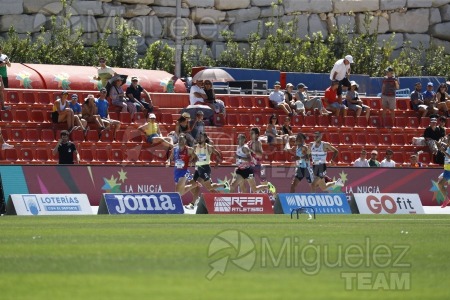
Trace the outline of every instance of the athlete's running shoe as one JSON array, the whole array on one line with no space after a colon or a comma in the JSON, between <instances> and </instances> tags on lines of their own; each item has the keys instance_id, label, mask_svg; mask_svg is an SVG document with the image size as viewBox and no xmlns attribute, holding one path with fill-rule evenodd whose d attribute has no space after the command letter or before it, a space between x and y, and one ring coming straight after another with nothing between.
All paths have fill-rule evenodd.
<instances>
[{"instance_id":1,"label":"athlete's running shoe","mask_svg":"<svg viewBox=\"0 0 450 300\"><path fill-rule=\"evenodd\" d=\"M194 208L194 204L190 203L189 204L184 206L185 208L189 210L193 210Z\"/></svg>"},{"instance_id":2,"label":"athlete's running shoe","mask_svg":"<svg viewBox=\"0 0 450 300\"><path fill-rule=\"evenodd\" d=\"M344 186L344 184L341 179L342 178L340 178L336 180L335 185L338 186Z\"/></svg>"},{"instance_id":3,"label":"athlete's running shoe","mask_svg":"<svg viewBox=\"0 0 450 300\"><path fill-rule=\"evenodd\" d=\"M268 189L270 193L275 194L276 192L276 188L272 183L268 182L267 185L268 185Z\"/></svg>"}]
</instances>

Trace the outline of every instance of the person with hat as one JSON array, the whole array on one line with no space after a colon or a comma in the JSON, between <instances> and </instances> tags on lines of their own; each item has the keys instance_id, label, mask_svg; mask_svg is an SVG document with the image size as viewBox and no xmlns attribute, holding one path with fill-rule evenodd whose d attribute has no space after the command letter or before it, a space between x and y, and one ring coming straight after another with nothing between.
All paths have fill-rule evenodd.
<instances>
[{"instance_id":1,"label":"person with hat","mask_svg":"<svg viewBox=\"0 0 450 300\"><path fill-rule=\"evenodd\" d=\"M438 88L436 94L437 108L442 111L444 112L445 116L449 116L449 111L448 107L450 104L450 97L448 93L447 92L448 88L446 83L441 83Z\"/></svg>"},{"instance_id":2,"label":"person with hat","mask_svg":"<svg viewBox=\"0 0 450 300\"><path fill-rule=\"evenodd\" d=\"M351 86L350 90L346 93L346 99L347 107L351 110L356 111L356 117L360 116L362 112L365 112L365 116L367 121L369 121L370 111L370 107L364 104L362 100L361 100L357 91L358 91L359 85L354 81L350 81Z\"/></svg>"},{"instance_id":3,"label":"person with hat","mask_svg":"<svg viewBox=\"0 0 450 300\"><path fill-rule=\"evenodd\" d=\"M380 162L377 160L378 154L377 150L372 150L371 152L371 156L368 162L370 167L380 167Z\"/></svg>"},{"instance_id":4,"label":"person with hat","mask_svg":"<svg viewBox=\"0 0 450 300\"><path fill-rule=\"evenodd\" d=\"M435 118L431 118L430 121L430 125L425 129L424 134L425 141L429 148L430 152L435 156L438 152L438 148L436 142L440 140L443 136L442 137L442 132L437 125L437 119Z\"/></svg>"},{"instance_id":5,"label":"person with hat","mask_svg":"<svg viewBox=\"0 0 450 300\"><path fill-rule=\"evenodd\" d=\"M137 108L143 110L145 109L147 114L153 111L153 103L150 95L149 92L140 85L139 86L139 81L138 77L134 76L131 79L131 85L127 88L126 93L127 97L132 101L136 102L138 104ZM148 102L145 101L142 96L142 92L143 93L147 96Z\"/></svg>"},{"instance_id":6,"label":"person with hat","mask_svg":"<svg viewBox=\"0 0 450 300\"><path fill-rule=\"evenodd\" d=\"M339 117L341 113L341 111L344 118L347 114L348 108L343 104L342 97L340 98L338 97L337 92L339 84L339 81L335 80L333 80L331 86L326 89L325 92L323 99L324 106L325 106L327 110L332 112L335 116Z\"/></svg>"},{"instance_id":7,"label":"person with hat","mask_svg":"<svg viewBox=\"0 0 450 300\"><path fill-rule=\"evenodd\" d=\"M429 112L428 105L425 104L422 92L422 86L421 82L417 82L415 85L414 91L411 93L410 98L411 109L419 113L421 117L425 117L428 113ZM436 111L438 110L434 111L433 109L432 113L438 112Z\"/></svg>"},{"instance_id":8,"label":"person with hat","mask_svg":"<svg viewBox=\"0 0 450 300\"><path fill-rule=\"evenodd\" d=\"M353 58L351 55L347 55L342 59L340 59L336 61L330 73L330 80L332 81L337 80L338 82L337 95L340 100L342 100L342 87L344 86L348 88L350 88L350 82L349 80L351 68L351 64L354 63Z\"/></svg>"},{"instance_id":9,"label":"person with hat","mask_svg":"<svg viewBox=\"0 0 450 300\"><path fill-rule=\"evenodd\" d=\"M396 92L399 88L399 80L395 76L393 67L387 67L385 70L386 74L382 81L381 93L382 107L382 113L383 123L385 127L387 127L386 118L386 111L388 110L390 111L391 119L392 120L391 125L394 125L395 117L396 101L395 96L396 98Z\"/></svg>"},{"instance_id":10,"label":"person with hat","mask_svg":"<svg viewBox=\"0 0 450 300\"><path fill-rule=\"evenodd\" d=\"M87 127L87 122L82 116L82 108L80 104L78 102L78 95L76 94L72 94L71 98L71 102L69 102L69 106L72 110L74 113L74 123L76 126L80 126L84 133L86 134L88 128Z\"/></svg>"},{"instance_id":11,"label":"person with hat","mask_svg":"<svg viewBox=\"0 0 450 300\"><path fill-rule=\"evenodd\" d=\"M118 75L114 80L109 94L111 98L112 104L120 108L121 108L121 112L129 112L131 117L132 121L137 111L137 106L136 108L135 102L139 103L138 102L134 100L130 101L125 95L125 93L122 88L122 78ZM141 105L140 103L137 105Z\"/></svg>"},{"instance_id":12,"label":"person with hat","mask_svg":"<svg viewBox=\"0 0 450 300\"><path fill-rule=\"evenodd\" d=\"M67 91L63 91L60 96L54 103L52 113L52 118L55 123L62 123L66 122L67 123L68 131L70 132L75 129L76 129L75 124L75 122L74 113L70 107L70 105L68 99L69 94Z\"/></svg>"},{"instance_id":13,"label":"person with hat","mask_svg":"<svg viewBox=\"0 0 450 300\"><path fill-rule=\"evenodd\" d=\"M192 129L191 128L190 124L191 118L189 113L188 112L184 112L178 119L176 123L175 129L173 137L174 137L174 143L176 143L180 134L184 134L186 138L187 142L187 145L191 147L195 144L195 140L191 134Z\"/></svg>"},{"instance_id":14,"label":"person with hat","mask_svg":"<svg viewBox=\"0 0 450 300\"><path fill-rule=\"evenodd\" d=\"M95 100L95 104L97 108L97 112L107 130L108 129L112 128L113 130L113 138L115 141L117 132L120 128L121 124L121 122L117 120L110 119L108 110L109 106L109 104L106 98L107 92L106 88L102 88L100 91L100 96L96 99Z\"/></svg>"},{"instance_id":15,"label":"person with hat","mask_svg":"<svg viewBox=\"0 0 450 300\"><path fill-rule=\"evenodd\" d=\"M99 60L100 67L97 70L97 76L94 76L94 79L97 80L101 81L101 87L106 87L108 80L117 75L117 73L110 67L106 65L106 59L102 56Z\"/></svg>"},{"instance_id":16,"label":"person with hat","mask_svg":"<svg viewBox=\"0 0 450 300\"><path fill-rule=\"evenodd\" d=\"M438 113L437 103L436 98L436 94L434 91L434 86L432 82L428 82L427 85L426 89L423 93L424 104L427 105L428 109L429 115L432 116Z\"/></svg>"},{"instance_id":17,"label":"person with hat","mask_svg":"<svg viewBox=\"0 0 450 300\"><path fill-rule=\"evenodd\" d=\"M300 108L301 109L302 107L307 110L318 110L321 116L322 115L327 115L331 113L330 111L327 111L323 105L322 101L320 97L313 97L309 95L307 91L308 87L303 83L299 83L297 86L298 89L296 93L294 94L295 102L294 102L296 109Z\"/></svg>"},{"instance_id":18,"label":"person with hat","mask_svg":"<svg viewBox=\"0 0 450 300\"><path fill-rule=\"evenodd\" d=\"M284 93L285 101L294 111L296 109L293 98L293 87L294 87L292 83L287 83L286 85L286 89Z\"/></svg>"},{"instance_id":19,"label":"person with hat","mask_svg":"<svg viewBox=\"0 0 450 300\"><path fill-rule=\"evenodd\" d=\"M147 122L145 124L138 127L138 130L144 134L146 138L146 141L151 144L157 144L161 143L166 147L168 148L168 151L173 148L172 139L169 137L163 137L160 130L159 125L156 120L156 116L154 113L150 113L148 116Z\"/></svg>"},{"instance_id":20,"label":"person with hat","mask_svg":"<svg viewBox=\"0 0 450 300\"><path fill-rule=\"evenodd\" d=\"M285 102L285 98L284 94L281 90L281 86L279 81L276 81L274 85L274 89L275 90L270 93L269 98L271 105L276 109L277 109L281 108L284 112L290 116L292 116L293 112L289 104Z\"/></svg>"}]
</instances>

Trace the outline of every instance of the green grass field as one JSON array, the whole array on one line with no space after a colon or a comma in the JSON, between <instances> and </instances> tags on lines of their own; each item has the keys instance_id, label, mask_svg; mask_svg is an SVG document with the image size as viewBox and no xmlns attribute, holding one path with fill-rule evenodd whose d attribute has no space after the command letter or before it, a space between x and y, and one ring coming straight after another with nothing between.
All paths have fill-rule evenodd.
<instances>
[{"instance_id":1,"label":"green grass field","mask_svg":"<svg viewBox=\"0 0 450 300\"><path fill-rule=\"evenodd\" d=\"M0 218L0 279L2 284L1 299L84 299L334 299L448 299L450 294L449 281L449 255L450 217L439 215L376 216L356 215L319 216L316 220L307 220L305 216L292 220L288 215L240 216L194 215L158 215L154 216L21 217L13 216ZM225 269L224 274L218 273L208 281L207 274L213 275L211 265ZM242 240L234 240L237 235ZM363 251L363 257L358 256Z\"/></svg>"}]
</instances>

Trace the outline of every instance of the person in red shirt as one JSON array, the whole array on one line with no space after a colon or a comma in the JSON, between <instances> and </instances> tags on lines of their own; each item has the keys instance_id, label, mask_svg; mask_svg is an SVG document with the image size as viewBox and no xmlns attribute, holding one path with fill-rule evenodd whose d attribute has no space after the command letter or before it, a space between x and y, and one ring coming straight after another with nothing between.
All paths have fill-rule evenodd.
<instances>
[{"instance_id":1,"label":"person in red shirt","mask_svg":"<svg viewBox=\"0 0 450 300\"><path fill-rule=\"evenodd\" d=\"M325 90L325 94L323 100L325 108L330 111L336 116L339 116L342 111L344 118L347 114L347 110L348 110L347 106L343 104L342 99L337 96L337 90L339 86L339 81L335 80L333 80L331 86L329 87Z\"/></svg>"}]
</instances>

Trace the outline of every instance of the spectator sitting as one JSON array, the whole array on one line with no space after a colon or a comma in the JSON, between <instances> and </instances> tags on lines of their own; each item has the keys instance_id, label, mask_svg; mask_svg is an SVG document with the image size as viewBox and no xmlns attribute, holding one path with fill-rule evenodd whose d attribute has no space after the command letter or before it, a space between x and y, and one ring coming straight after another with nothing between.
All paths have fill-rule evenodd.
<instances>
[{"instance_id":1,"label":"spectator sitting","mask_svg":"<svg viewBox=\"0 0 450 300\"><path fill-rule=\"evenodd\" d=\"M190 90L190 105L206 105L205 100L207 99L207 95L203 89L203 81L201 80L197 80Z\"/></svg>"},{"instance_id":2,"label":"spectator sitting","mask_svg":"<svg viewBox=\"0 0 450 300\"><path fill-rule=\"evenodd\" d=\"M448 88L446 83L441 83L439 86L438 90L436 93L437 108L443 111L446 116L449 116L449 112L448 107L450 104L450 97L447 91Z\"/></svg>"},{"instance_id":3,"label":"spectator sitting","mask_svg":"<svg viewBox=\"0 0 450 300\"><path fill-rule=\"evenodd\" d=\"M327 115L332 112L326 110L323 105L322 100L318 97L310 97L307 91L308 87L304 84L300 82L297 86L298 90L295 95L295 99L296 99L295 103L296 107L302 107L299 103L303 104L304 108L310 110L318 110L321 116L322 115Z\"/></svg>"},{"instance_id":4,"label":"spectator sitting","mask_svg":"<svg viewBox=\"0 0 450 300\"><path fill-rule=\"evenodd\" d=\"M440 140L441 138L445 136L446 135L443 135L441 130L437 125L437 119L435 118L431 118L430 121L430 125L425 129L424 134L425 141L428 146L429 149L432 154L435 155L438 153L438 148L436 144L436 142Z\"/></svg>"},{"instance_id":5,"label":"spectator sitting","mask_svg":"<svg viewBox=\"0 0 450 300\"><path fill-rule=\"evenodd\" d=\"M271 145L272 145L276 143L286 143L288 140L288 135L284 135L277 127L278 123L278 119L277 115L273 114L272 114L269 120L269 122L266 128L266 132L265 133L267 137L267 143Z\"/></svg>"},{"instance_id":6,"label":"spectator sitting","mask_svg":"<svg viewBox=\"0 0 450 300\"><path fill-rule=\"evenodd\" d=\"M215 95L213 87L212 82L208 80L204 80L204 92L206 93L207 97L204 101L206 105L210 106L216 113L222 113L225 118L226 115L225 105L222 100L218 99L215 98Z\"/></svg>"},{"instance_id":7,"label":"spectator sitting","mask_svg":"<svg viewBox=\"0 0 450 300\"><path fill-rule=\"evenodd\" d=\"M432 82L428 82L426 90L422 95L423 95L424 104L427 105L429 114L432 115L437 114L439 110L438 111L436 99L436 94L433 89L433 84Z\"/></svg>"},{"instance_id":8,"label":"spectator sitting","mask_svg":"<svg viewBox=\"0 0 450 300\"><path fill-rule=\"evenodd\" d=\"M338 98L337 91L337 90L339 86L339 81L337 80L333 80L331 86L329 87L325 90L325 94L323 100L327 110L328 110L335 114L335 116L339 116L341 112L342 111L344 118L347 114L347 112L348 108L342 103L342 98Z\"/></svg>"},{"instance_id":9,"label":"spectator sitting","mask_svg":"<svg viewBox=\"0 0 450 300\"><path fill-rule=\"evenodd\" d=\"M356 111L356 117L360 116L362 112L365 112L365 116L367 121L369 120L370 112L370 107L366 105L364 105L362 100L359 97L358 90L359 86L355 81L351 81L350 84L351 85L350 89L346 94L346 101L347 105L350 110Z\"/></svg>"},{"instance_id":10,"label":"spectator sitting","mask_svg":"<svg viewBox=\"0 0 450 300\"><path fill-rule=\"evenodd\" d=\"M284 93L280 90L281 86L279 81L276 81L274 85L274 91L270 92L269 99L271 103L275 109L281 108L284 112L290 116L294 115L293 114L289 104L287 104L284 100Z\"/></svg>"},{"instance_id":11,"label":"spectator sitting","mask_svg":"<svg viewBox=\"0 0 450 300\"><path fill-rule=\"evenodd\" d=\"M389 109L392 121L392 124L394 124L396 104L396 90L399 89L399 83L398 79L394 76L394 70L392 67L388 67L385 69L386 75L382 81L382 93L381 97L382 103L382 113L383 121L386 128L386 111Z\"/></svg>"},{"instance_id":12,"label":"spectator sitting","mask_svg":"<svg viewBox=\"0 0 450 300\"><path fill-rule=\"evenodd\" d=\"M151 113L148 116L147 123L138 127L138 130L143 133L144 133L146 137L146 141L151 144L156 144L161 143L169 149L173 147L172 141L170 137L162 137L158 123L156 122L156 118L155 114Z\"/></svg>"},{"instance_id":13,"label":"spectator sitting","mask_svg":"<svg viewBox=\"0 0 450 300\"><path fill-rule=\"evenodd\" d=\"M87 134L86 133L88 129L86 120L82 118L82 110L81 106L78 102L78 95L76 94L72 94L71 98L71 102L69 104L70 107L74 113L74 124L81 127L85 134Z\"/></svg>"},{"instance_id":14,"label":"spectator sitting","mask_svg":"<svg viewBox=\"0 0 450 300\"><path fill-rule=\"evenodd\" d=\"M103 123L106 128L113 128L113 134L115 140L117 132L119 130L121 125L120 121L111 119L110 120L108 110L109 104L106 98L107 91L105 87L100 90L100 97L94 101L97 108L97 112L101 118Z\"/></svg>"},{"instance_id":15,"label":"spectator sitting","mask_svg":"<svg viewBox=\"0 0 450 300\"><path fill-rule=\"evenodd\" d=\"M382 160L380 164L380 167L395 167L396 165L395 161L392 160L393 152L391 149L388 149L386 150L385 159Z\"/></svg>"},{"instance_id":16,"label":"spectator sitting","mask_svg":"<svg viewBox=\"0 0 450 300\"><path fill-rule=\"evenodd\" d=\"M57 99L54 103L53 108L53 113L57 113L57 120L56 118L57 123L62 123L67 122L68 130L70 132L75 129L77 129L74 124L75 124L74 113L70 107L69 101L67 100L68 98L69 93L67 91L63 91L61 96L62 97Z\"/></svg>"},{"instance_id":17,"label":"spectator sitting","mask_svg":"<svg viewBox=\"0 0 450 300\"><path fill-rule=\"evenodd\" d=\"M100 80L103 88L107 86L108 80L117 75L114 70L110 67L106 65L106 59L102 57L102 58L99 59L100 68L97 71L98 75L93 78L96 80Z\"/></svg>"},{"instance_id":18,"label":"spectator sitting","mask_svg":"<svg viewBox=\"0 0 450 300\"><path fill-rule=\"evenodd\" d=\"M203 120L204 115L203 111L199 110L198 110L196 114L196 118L193 122L193 123L191 127L192 128L191 133L192 136L196 141L200 132L205 132L205 124Z\"/></svg>"},{"instance_id":19,"label":"spectator sitting","mask_svg":"<svg viewBox=\"0 0 450 300\"><path fill-rule=\"evenodd\" d=\"M294 87L292 83L287 83L286 85L286 89L284 93L284 100L291 108L291 109L295 110L296 108L294 99L293 94L293 87Z\"/></svg>"},{"instance_id":20,"label":"spectator sitting","mask_svg":"<svg viewBox=\"0 0 450 300\"><path fill-rule=\"evenodd\" d=\"M82 113L83 119L84 119L89 123L94 123L100 128L99 137L101 133L105 128L102 119L98 113L98 110L95 101L94 95L90 94L89 94L85 100L85 101L82 107Z\"/></svg>"},{"instance_id":21,"label":"spectator sitting","mask_svg":"<svg viewBox=\"0 0 450 300\"><path fill-rule=\"evenodd\" d=\"M134 103L135 102L131 102L125 97L125 93L122 88L122 79L121 77L117 77L114 81L109 93L110 96L112 101L112 104L121 108L121 112L125 112L129 111L131 116L132 121L137 111L137 109Z\"/></svg>"},{"instance_id":22,"label":"spectator sitting","mask_svg":"<svg viewBox=\"0 0 450 300\"><path fill-rule=\"evenodd\" d=\"M369 166L372 167L380 167L380 163L377 159L378 152L376 150L372 150L371 154L371 158L369 160Z\"/></svg>"},{"instance_id":23,"label":"spectator sitting","mask_svg":"<svg viewBox=\"0 0 450 300\"><path fill-rule=\"evenodd\" d=\"M422 86L420 82L415 83L415 90L411 93L410 97L411 105L412 110L413 110L421 114L421 117L425 117L429 111L428 109L428 105L425 104L422 92L421 93ZM433 113L435 113L434 110Z\"/></svg>"},{"instance_id":24,"label":"spectator sitting","mask_svg":"<svg viewBox=\"0 0 450 300\"><path fill-rule=\"evenodd\" d=\"M176 137L174 143L178 141L178 136L183 133L185 135L188 146L192 147L195 143L195 141L191 134L190 120L191 120L190 114L186 112L184 112L179 118L177 121L175 129L175 134L174 136Z\"/></svg>"},{"instance_id":25,"label":"spectator sitting","mask_svg":"<svg viewBox=\"0 0 450 300\"><path fill-rule=\"evenodd\" d=\"M418 154L412 153L414 154L411 154L410 158L410 162L407 166L409 167L418 168L422 167L422 163L418 161Z\"/></svg>"},{"instance_id":26,"label":"spectator sitting","mask_svg":"<svg viewBox=\"0 0 450 300\"><path fill-rule=\"evenodd\" d=\"M439 125L438 126L441 132L441 136L443 137L446 136L446 129L447 117L443 116L440 116L438 120L439 121Z\"/></svg>"},{"instance_id":27,"label":"spectator sitting","mask_svg":"<svg viewBox=\"0 0 450 300\"><path fill-rule=\"evenodd\" d=\"M131 100L139 103L142 105L137 106L138 110L141 109L141 110L145 109L147 114L153 111L153 105L151 97L149 93L142 86L138 84L139 80L139 79L135 76L131 78L131 85L127 88L126 93L127 97ZM146 94L147 97L149 102L146 102L142 97L142 92Z\"/></svg>"},{"instance_id":28,"label":"spectator sitting","mask_svg":"<svg viewBox=\"0 0 450 300\"><path fill-rule=\"evenodd\" d=\"M295 140L297 136L292 132L292 126L290 125L291 119L289 116L286 116L284 122L282 126L282 133L286 138L285 150L287 150L291 149L290 142L289 143L290 139L291 139Z\"/></svg>"},{"instance_id":29,"label":"spectator sitting","mask_svg":"<svg viewBox=\"0 0 450 300\"><path fill-rule=\"evenodd\" d=\"M367 160L367 151L362 149L360 157L353 162L353 167L370 167L369 162L369 160Z\"/></svg>"}]
</instances>

